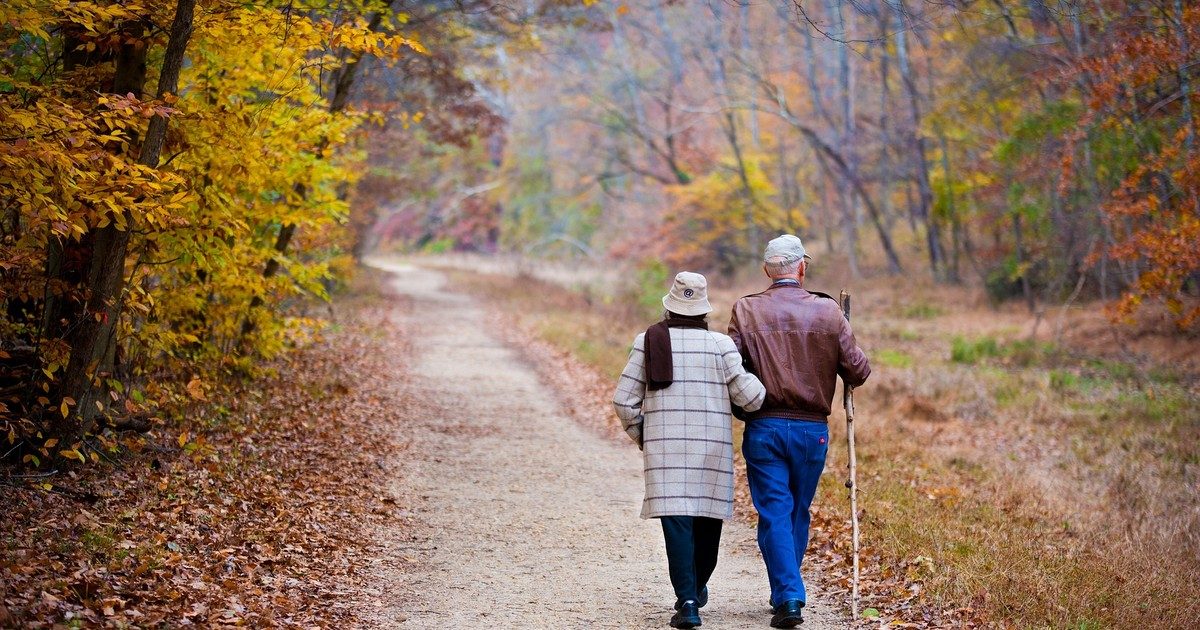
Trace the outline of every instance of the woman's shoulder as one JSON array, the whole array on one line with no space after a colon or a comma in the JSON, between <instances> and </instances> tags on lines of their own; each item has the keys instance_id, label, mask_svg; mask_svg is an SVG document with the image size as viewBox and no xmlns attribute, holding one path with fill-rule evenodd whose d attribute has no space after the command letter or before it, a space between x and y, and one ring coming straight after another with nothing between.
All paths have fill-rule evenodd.
<instances>
[{"instance_id":1,"label":"woman's shoulder","mask_svg":"<svg viewBox=\"0 0 1200 630\"><path fill-rule=\"evenodd\" d=\"M691 338L698 341L702 339L708 344L713 344L708 346L711 350L715 346L719 353L724 353L729 348L734 348L735 346L731 338L720 332L710 330L696 329L691 329L693 336Z\"/></svg>"},{"instance_id":2,"label":"woman's shoulder","mask_svg":"<svg viewBox=\"0 0 1200 630\"><path fill-rule=\"evenodd\" d=\"M716 331L709 330L708 333L717 343L722 345L726 344L733 345L734 342L732 340L729 336L723 333Z\"/></svg>"}]
</instances>

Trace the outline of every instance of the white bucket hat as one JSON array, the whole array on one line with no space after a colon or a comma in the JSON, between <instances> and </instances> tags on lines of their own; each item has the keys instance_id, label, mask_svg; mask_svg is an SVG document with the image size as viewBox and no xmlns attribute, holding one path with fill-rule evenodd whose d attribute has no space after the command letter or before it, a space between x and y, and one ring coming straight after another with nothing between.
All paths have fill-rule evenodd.
<instances>
[{"instance_id":1,"label":"white bucket hat","mask_svg":"<svg viewBox=\"0 0 1200 630\"><path fill-rule=\"evenodd\" d=\"M701 274L685 271L677 274L669 292L661 299L664 306L669 312L687 316L694 316L706 314L713 310L707 298L707 283L705 277Z\"/></svg>"}]
</instances>

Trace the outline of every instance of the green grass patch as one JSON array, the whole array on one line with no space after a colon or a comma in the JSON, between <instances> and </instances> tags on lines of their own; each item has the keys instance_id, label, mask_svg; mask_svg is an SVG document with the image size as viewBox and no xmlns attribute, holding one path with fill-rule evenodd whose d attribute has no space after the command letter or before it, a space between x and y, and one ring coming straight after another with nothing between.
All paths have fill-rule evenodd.
<instances>
[{"instance_id":1,"label":"green grass patch","mask_svg":"<svg viewBox=\"0 0 1200 630\"><path fill-rule=\"evenodd\" d=\"M950 360L954 362L968 364L975 364L986 358L999 356L1000 352L998 343L994 338L988 337L972 340L957 336L952 339Z\"/></svg>"},{"instance_id":2,"label":"green grass patch","mask_svg":"<svg viewBox=\"0 0 1200 630\"><path fill-rule=\"evenodd\" d=\"M1031 367L1043 365L1053 362L1058 354L1057 348L1052 344L1030 340L1018 340L999 346L999 355L1012 364L1023 367Z\"/></svg>"},{"instance_id":3,"label":"green grass patch","mask_svg":"<svg viewBox=\"0 0 1200 630\"><path fill-rule=\"evenodd\" d=\"M938 317L945 313L944 309L934 304L927 302L919 302L905 306L900 312L900 315L905 318L912 319L930 319Z\"/></svg>"},{"instance_id":4,"label":"green grass patch","mask_svg":"<svg viewBox=\"0 0 1200 630\"><path fill-rule=\"evenodd\" d=\"M1196 401L1190 398L1184 390L1174 387L1150 387L1145 388L1121 390L1112 400L1101 401L1097 409L1101 420L1114 420L1123 419L1160 424L1167 422L1175 422L1186 419ZM1192 414L1190 424L1197 424L1196 415Z\"/></svg>"},{"instance_id":5,"label":"green grass patch","mask_svg":"<svg viewBox=\"0 0 1200 630\"><path fill-rule=\"evenodd\" d=\"M1084 362L1084 367L1091 373L1117 380L1131 380L1137 378L1138 371L1135 365L1129 363L1109 360L1097 359L1089 359Z\"/></svg>"},{"instance_id":6,"label":"green grass patch","mask_svg":"<svg viewBox=\"0 0 1200 630\"><path fill-rule=\"evenodd\" d=\"M80 543L89 555L96 556L107 556L113 549L116 543L110 531L100 529L84 531L80 538Z\"/></svg>"},{"instance_id":7,"label":"green grass patch","mask_svg":"<svg viewBox=\"0 0 1200 630\"><path fill-rule=\"evenodd\" d=\"M909 328L896 328L888 326L881 327L872 337L882 341L891 341L914 342L922 339L922 335L916 331Z\"/></svg>"},{"instance_id":8,"label":"green grass patch","mask_svg":"<svg viewBox=\"0 0 1200 630\"><path fill-rule=\"evenodd\" d=\"M1053 344L1031 340L1018 340L1006 343L999 343L995 337L987 336L973 339L957 336L951 342L951 361L966 364L977 364L990 359L997 359L1008 365L1020 367L1035 367L1057 363L1061 355L1059 349Z\"/></svg>"},{"instance_id":9,"label":"green grass patch","mask_svg":"<svg viewBox=\"0 0 1200 630\"><path fill-rule=\"evenodd\" d=\"M1060 392L1072 392L1078 389L1080 382L1080 377L1072 372L1066 370L1056 369L1052 369L1048 375L1050 388Z\"/></svg>"},{"instance_id":10,"label":"green grass patch","mask_svg":"<svg viewBox=\"0 0 1200 630\"><path fill-rule=\"evenodd\" d=\"M896 368L908 368L912 366L914 360L912 356L902 351L893 349L881 349L875 353L873 358L880 364L884 366Z\"/></svg>"}]
</instances>

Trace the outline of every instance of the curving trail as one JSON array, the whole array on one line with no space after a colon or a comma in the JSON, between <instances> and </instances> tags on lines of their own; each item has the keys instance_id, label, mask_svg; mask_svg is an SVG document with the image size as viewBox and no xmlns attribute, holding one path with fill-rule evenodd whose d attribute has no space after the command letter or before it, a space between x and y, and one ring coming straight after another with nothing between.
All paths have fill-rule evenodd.
<instances>
[{"instance_id":1,"label":"curving trail","mask_svg":"<svg viewBox=\"0 0 1200 630\"><path fill-rule=\"evenodd\" d=\"M482 308L470 297L452 292L437 271L378 261L375 265L392 273L397 315L411 334L414 356L406 358L409 381L396 383L415 401L412 409L400 410L397 425L413 448L385 466L393 472L393 492L404 499L395 529L378 532L380 559L370 570L375 583L364 598L361 615L377 627L614 628L666 628L673 600L659 524L637 518L642 494L641 458L633 445L618 445L571 420L533 370L489 329ZM767 582L750 526L727 520L720 562L710 586L712 600L702 612L705 628L768 628ZM822 601L817 593L806 610L805 628L847 627L843 618Z\"/></svg>"}]
</instances>

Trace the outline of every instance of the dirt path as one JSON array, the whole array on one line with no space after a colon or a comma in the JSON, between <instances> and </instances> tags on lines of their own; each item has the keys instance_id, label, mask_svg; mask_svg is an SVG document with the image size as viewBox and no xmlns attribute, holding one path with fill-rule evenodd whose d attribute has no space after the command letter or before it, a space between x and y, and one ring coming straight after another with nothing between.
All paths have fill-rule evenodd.
<instances>
[{"instance_id":1,"label":"dirt path","mask_svg":"<svg viewBox=\"0 0 1200 630\"><path fill-rule=\"evenodd\" d=\"M404 460L385 464L395 474L394 490L404 508L393 531L383 532L379 561L371 570L377 579L362 615L380 627L404 626L426 628L480 625L501 628L666 628L672 600L659 524L637 518L643 490L640 455L636 449L615 444L568 418L528 364L486 327L484 311L469 297L447 291L440 273L391 263L401 316L414 341L407 386L417 403L411 426L401 428L413 442ZM728 520L719 565L710 586L713 599L703 611L706 628L766 628L769 620L766 579L750 526ZM806 628L844 627L844 622L815 594L806 612Z\"/></svg>"}]
</instances>

